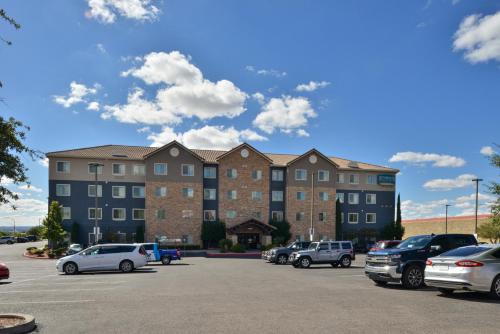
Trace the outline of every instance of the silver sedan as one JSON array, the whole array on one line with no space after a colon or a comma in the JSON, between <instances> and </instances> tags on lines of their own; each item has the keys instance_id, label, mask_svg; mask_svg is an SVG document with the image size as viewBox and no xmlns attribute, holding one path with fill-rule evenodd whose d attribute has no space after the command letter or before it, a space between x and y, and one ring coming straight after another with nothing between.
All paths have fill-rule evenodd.
<instances>
[{"instance_id":1,"label":"silver sedan","mask_svg":"<svg viewBox=\"0 0 500 334\"><path fill-rule=\"evenodd\" d=\"M442 294L451 294L455 290L460 290L486 292L490 293L495 298L500 299L500 244L492 245L483 245L462 247L444 253L439 256L428 259L426 264L425 275L425 283L429 286L437 287Z\"/></svg>"}]
</instances>

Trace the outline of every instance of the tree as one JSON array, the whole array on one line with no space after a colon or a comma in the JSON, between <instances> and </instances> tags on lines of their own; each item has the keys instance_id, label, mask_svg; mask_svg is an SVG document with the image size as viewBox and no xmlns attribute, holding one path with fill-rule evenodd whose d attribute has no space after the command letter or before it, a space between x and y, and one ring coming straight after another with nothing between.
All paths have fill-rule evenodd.
<instances>
[{"instance_id":1,"label":"tree","mask_svg":"<svg viewBox=\"0 0 500 334\"><path fill-rule=\"evenodd\" d=\"M57 201L52 201L49 207L48 215L43 220L44 231L43 236L48 239L49 248L54 249L60 244L63 239L66 232L64 230L61 223L62 221L62 216L61 207Z\"/></svg>"},{"instance_id":2,"label":"tree","mask_svg":"<svg viewBox=\"0 0 500 334\"><path fill-rule=\"evenodd\" d=\"M217 246L219 241L226 238L226 224L222 221L204 221L202 225L201 239L204 243L204 247L213 247L214 243Z\"/></svg>"},{"instance_id":3,"label":"tree","mask_svg":"<svg viewBox=\"0 0 500 334\"><path fill-rule=\"evenodd\" d=\"M140 243L144 242L145 237L144 234L144 227L142 225L138 225L136 228L136 234L135 238L136 240L134 241Z\"/></svg>"},{"instance_id":4,"label":"tree","mask_svg":"<svg viewBox=\"0 0 500 334\"><path fill-rule=\"evenodd\" d=\"M335 228L336 240L343 240L342 221L342 212L340 201L339 199L336 200L335 221Z\"/></svg>"},{"instance_id":5,"label":"tree","mask_svg":"<svg viewBox=\"0 0 500 334\"><path fill-rule=\"evenodd\" d=\"M272 231L271 236L272 234L273 243L278 244L285 244L289 241L291 237L290 228L290 224L285 220L278 221L276 220L272 220L268 223L275 227L276 227L276 229Z\"/></svg>"},{"instance_id":6,"label":"tree","mask_svg":"<svg viewBox=\"0 0 500 334\"><path fill-rule=\"evenodd\" d=\"M489 189L492 194L498 196L491 206L491 217L489 222L482 225L478 227L478 236L482 238L489 239L491 243L496 243L500 242L500 183L492 181L489 185ZM491 165L495 167L500 168L500 154L494 152L489 158ZM497 148L500 148L500 146L496 145Z\"/></svg>"},{"instance_id":7,"label":"tree","mask_svg":"<svg viewBox=\"0 0 500 334\"><path fill-rule=\"evenodd\" d=\"M401 240L403 237L405 229L402 225L401 208L400 195L398 192L397 203L396 220L394 224L394 228L393 237L398 240Z\"/></svg>"},{"instance_id":8,"label":"tree","mask_svg":"<svg viewBox=\"0 0 500 334\"><path fill-rule=\"evenodd\" d=\"M43 235L43 227L41 226L34 226L32 227L26 231L26 234L29 235L33 235L37 237L37 239L41 239Z\"/></svg>"},{"instance_id":9,"label":"tree","mask_svg":"<svg viewBox=\"0 0 500 334\"><path fill-rule=\"evenodd\" d=\"M74 243L78 243L79 229L79 224L75 222L74 221L71 227L71 242Z\"/></svg>"}]
</instances>

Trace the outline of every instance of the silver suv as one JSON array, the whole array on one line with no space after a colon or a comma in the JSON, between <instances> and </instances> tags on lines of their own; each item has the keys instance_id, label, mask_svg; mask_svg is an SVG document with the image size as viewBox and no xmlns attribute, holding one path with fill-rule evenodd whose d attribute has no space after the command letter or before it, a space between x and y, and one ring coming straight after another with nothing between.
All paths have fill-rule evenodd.
<instances>
[{"instance_id":1,"label":"silver suv","mask_svg":"<svg viewBox=\"0 0 500 334\"><path fill-rule=\"evenodd\" d=\"M322 241L318 242L312 242L307 250L300 251L292 253L289 258L289 262L296 268L308 268L312 264L330 264L334 267L340 266L343 268L347 268L351 266L351 262L355 259L355 255L351 241Z\"/></svg>"},{"instance_id":2,"label":"silver suv","mask_svg":"<svg viewBox=\"0 0 500 334\"><path fill-rule=\"evenodd\" d=\"M2 236L4 237L0 237L0 244L13 244L17 242L16 238L11 236Z\"/></svg>"}]
</instances>

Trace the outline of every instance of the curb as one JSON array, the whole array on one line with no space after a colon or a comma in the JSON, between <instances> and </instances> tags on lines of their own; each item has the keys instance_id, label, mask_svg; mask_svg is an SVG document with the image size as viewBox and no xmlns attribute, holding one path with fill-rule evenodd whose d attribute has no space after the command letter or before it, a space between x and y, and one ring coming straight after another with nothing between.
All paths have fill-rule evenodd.
<instances>
[{"instance_id":1,"label":"curb","mask_svg":"<svg viewBox=\"0 0 500 334\"><path fill-rule=\"evenodd\" d=\"M24 258L25 257L30 259L43 260L56 260L60 258L53 257L55 258L43 257L28 255L28 253L26 252L22 254Z\"/></svg>"},{"instance_id":2,"label":"curb","mask_svg":"<svg viewBox=\"0 0 500 334\"><path fill-rule=\"evenodd\" d=\"M0 334L18 334L27 333L31 331L35 328L36 324L35 323L35 319L32 315L24 314L9 313L5 314L0 314L0 318L5 317L11 317L24 318L25 320L26 321L21 324L10 327L8 327L0 328Z\"/></svg>"}]
</instances>

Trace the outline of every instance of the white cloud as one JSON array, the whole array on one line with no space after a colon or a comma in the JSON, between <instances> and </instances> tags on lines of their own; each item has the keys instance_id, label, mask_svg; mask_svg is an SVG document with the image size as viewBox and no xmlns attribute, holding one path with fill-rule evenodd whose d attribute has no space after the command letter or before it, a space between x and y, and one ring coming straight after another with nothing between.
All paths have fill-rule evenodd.
<instances>
[{"instance_id":1,"label":"white cloud","mask_svg":"<svg viewBox=\"0 0 500 334\"><path fill-rule=\"evenodd\" d=\"M102 43L97 43L96 46L97 50L103 54L107 54L107 50L106 49Z\"/></svg>"},{"instance_id":2,"label":"white cloud","mask_svg":"<svg viewBox=\"0 0 500 334\"><path fill-rule=\"evenodd\" d=\"M452 4L453 6L457 5L460 1L461 0L452 0Z\"/></svg>"},{"instance_id":3,"label":"white cloud","mask_svg":"<svg viewBox=\"0 0 500 334\"><path fill-rule=\"evenodd\" d=\"M252 93L252 98L257 101L260 105L263 105L265 102L265 97L262 93L258 92L257 92L253 94Z\"/></svg>"},{"instance_id":4,"label":"white cloud","mask_svg":"<svg viewBox=\"0 0 500 334\"><path fill-rule=\"evenodd\" d=\"M466 164L464 159L458 157L447 155L438 154L432 153L424 153L407 151L405 152L399 152L392 156L389 160L389 162L405 162L410 164L419 165L424 165L428 162L433 162L432 167L460 167Z\"/></svg>"},{"instance_id":5,"label":"white cloud","mask_svg":"<svg viewBox=\"0 0 500 334\"><path fill-rule=\"evenodd\" d=\"M140 21L152 21L156 19L160 13L160 10L156 6L151 4L152 0L87 0L88 5L90 8L85 14L87 18L92 18L106 24L115 23L117 15L119 15L129 19Z\"/></svg>"},{"instance_id":6,"label":"white cloud","mask_svg":"<svg viewBox=\"0 0 500 334\"><path fill-rule=\"evenodd\" d=\"M149 126L144 126L146 127L142 127L138 129L137 130L138 133L147 133L151 132L151 130Z\"/></svg>"},{"instance_id":7,"label":"white cloud","mask_svg":"<svg viewBox=\"0 0 500 334\"><path fill-rule=\"evenodd\" d=\"M464 51L464 58L471 63L486 62L490 60L495 60L500 61L500 11L494 14L485 16L481 14L474 14L464 18L454 36L453 49L455 52L460 51Z\"/></svg>"},{"instance_id":8,"label":"white cloud","mask_svg":"<svg viewBox=\"0 0 500 334\"><path fill-rule=\"evenodd\" d=\"M431 217L439 215L441 211L437 212L437 211L443 209L445 204L449 204L449 201L446 199L437 200L424 202L419 203L411 200L406 200L401 202L401 209L402 215L404 219L410 219L426 217Z\"/></svg>"},{"instance_id":9,"label":"white cloud","mask_svg":"<svg viewBox=\"0 0 500 334\"><path fill-rule=\"evenodd\" d=\"M452 189L459 188L468 187L473 185L472 179L476 179L476 175L470 174L463 174L453 179L434 179L426 182L423 186L425 189L433 191L442 190L447 191Z\"/></svg>"},{"instance_id":10,"label":"white cloud","mask_svg":"<svg viewBox=\"0 0 500 334\"><path fill-rule=\"evenodd\" d=\"M294 89L297 91L303 92L304 91L309 92L314 91L320 88L323 88L331 84L329 83L331 82L323 81L320 82L316 81L310 81L309 83L305 84L300 84Z\"/></svg>"},{"instance_id":11,"label":"white cloud","mask_svg":"<svg viewBox=\"0 0 500 334\"><path fill-rule=\"evenodd\" d=\"M238 131L234 127L224 128L224 126L211 126L207 125L197 129L191 129L183 133L175 133L174 129L167 127L163 127L162 132L149 134L148 139L152 141L151 146L160 146L175 140L190 148L220 149L225 150L232 148L240 144L245 140L254 141L263 141L268 139L249 129Z\"/></svg>"},{"instance_id":12,"label":"white cloud","mask_svg":"<svg viewBox=\"0 0 500 334\"><path fill-rule=\"evenodd\" d=\"M247 65L245 68L247 71L255 73L259 75L266 76L272 76L277 78L281 78L287 75L287 72L283 71L279 71L274 69L258 69L251 65Z\"/></svg>"},{"instance_id":13,"label":"white cloud","mask_svg":"<svg viewBox=\"0 0 500 334\"><path fill-rule=\"evenodd\" d=\"M80 84L74 81L70 82L70 92L66 98L66 96L56 95L54 97L54 102L61 105L66 108L68 108L75 104L79 103L86 102L85 97L88 95L92 95L97 93L98 89L100 89L100 84L94 84L93 88L85 86L84 84Z\"/></svg>"},{"instance_id":14,"label":"white cloud","mask_svg":"<svg viewBox=\"0 0 500 334\"><path fill-rule=\"evenodd\" d=\"M4 177L0 177L0 184L4 186L7 186L12 184L13 183L13 179L11 179L7 177L3 176Z\"/></svg>"},{"instance_id":15,"label":"white cloud","mask_svg":"<svg viewBox=\"0 0 500 334\"><path fill-rule=\"evenodd\" d=\"M100 106L99 102L95 101L90 102L87 106L87 110L98 111L100 110Z\"/></svg>"},{"instance_id":16,"label":"white cloud","mask_svg":"<svg viewBox=\"0 0 500 334\"><path fill-rule=\"evenodd\" d=\"M41 166L46 167L50 166L49 165L49 160L46 156L45 158L39 159L38 162Z\"/></svg>"},{"instance_id":17,"label":"white cloud","mask_svg":"<svg viewBox=\"0 0 500 334\"><path fill-rule=\"evenodd\" d=\"M308 125L308 119L316 117L317 115L307 98L301 97L282 96L281 98L272 98L262 107L262 111L257 116L252 124L270 135L277 129L283 132L288 133Z\"/></svg>"},{"instance_id":18,"label":"white cloud","mask_svg":"<svg viewBox=\"0 0 500 334\"><path fill-rule=\"evenodd\" d=\"M4 205L0 206L0 215L5 214L13 214L21 216L23 215L27 215L35 213L46 214L48 206L46 200L40 200L32 198L23 198L21 194L21 198L11 203L16 207L16 211L12 209L11 205Z\"/></svg>"},{"instance_id":19,"label":"white cloud","mask_svg":"<svg viewBox=\"0 0 500 334\"><path fill-rule=\"evenodd\" d=\"M496 153L495 152L494 149L490 146L485 146L481 148L480 153L486 156L491 156Z\"/></svg>"},{"instance_id":20,"label":"white cloud","mask_svg":"<svg viewBox=\"0 0 500 334\"><path fill-rule=\"evenodd\" d=\"M308 132L303 129L298 129L296 132L297 136L302 137L308 137L311 135Z\"/></svg>"},{"instance_id":21,"label":"white cloud","mask_svg":"<svg viewBox=\"0 0 500 334\"><path fill-rule=\"evenodd\" d=\"M42 189L32 185L29 185L25 184L18 187L20 190L24 190L27 191L40 193L44 191Z\"/></svg>"}]
</instances>

